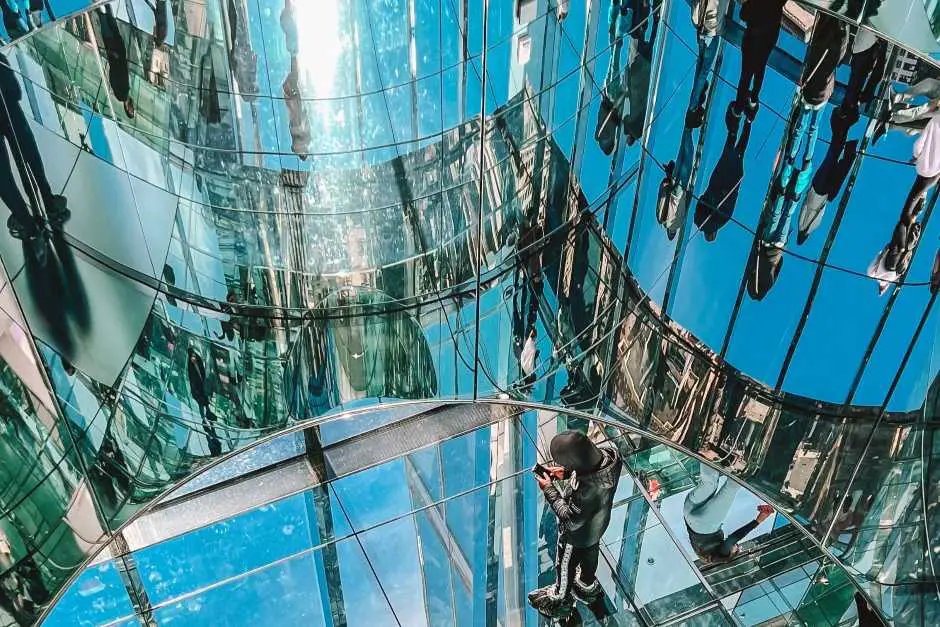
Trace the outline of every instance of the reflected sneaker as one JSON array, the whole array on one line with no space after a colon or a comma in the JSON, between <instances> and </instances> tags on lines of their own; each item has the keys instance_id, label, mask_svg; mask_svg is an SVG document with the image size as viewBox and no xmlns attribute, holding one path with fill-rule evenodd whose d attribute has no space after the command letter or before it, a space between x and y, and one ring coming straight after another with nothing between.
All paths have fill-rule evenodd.
<instances>
[{"instance_id":1,"label":"reflected sneaker","mask_svg":"<svg viewBox=\"0 0 940 627\"><path fill-rule=\"evenodd\" d=\"M728 106L726 114L726 125L729 131L733 132L738 129L743 113L743 106L736 101L732 101Z\"/></svg>"},{"instance_id":2,"label":"reflected sneaker","mask_svg":"<svg viewBox=\"0 0 940 627\"><path fill-rule=\"evenodd\" d=\"M535 590L528 593L528 601L531 607L547 618L554 619L565 618L571 615L573 608L570 598L555 596L555 585L549 585Z\"/></svg>"},{"instance_id":3,"label":"reflected sneaker","mask_svg":"<svg viewBox=\"0 0 940 627\"><path fill-rule=\"evenodd\" d=\"M616 145L617 134L621 123L620 116L614 101L604 94L600 103L595 131L595 138L602 152L606 155L612 154Z\"/></svg>"},{"instance_id":4,"label":"reflected sneaker","mask_svg":"<svg viewBox=\"0 0 940 627\"><path fill-rule=\"evenodd\" d=\"M30 225L24 225L11 214L7 220L7 228L13 238L25 241L35 237L39 229L34 223Z\"/></svg>"},{"instance_id":5,"label":"reflected sneaker","mask_svg":"<svg viewBox=\"0 0 940 627\"><path fill-rule=\"evenodd\" d=\"M585 585L580 582L580 568L579 566L572 586L572 595L579 601L587 605L590 605L603 595L603 590L597 578L591 585Z\"/></svg>"},{"instance_id":6,"label":"reflected sneaker","mask_svg":"<svg viewBox=\"0 0 940 627\"><path fill-rule=\"evenodd\" d=\"M67 200L64 196L58 195L54 195L46 205L47 220L50 226L54 229L59 229L70 219L71 213L67 206Z\"/></svg>"},{"instance_id":7,"label":"reflected sneaker","mask_svg":"<svg viewBox=\"0 0 940 627\"><path fill-rule=\"evenodd\" d=\"M751 98L746 105L744 112L745 115L749 121L753 121L755 118L759 109L760 104L757 99Z\"/></svg>"},{"instance_id":8,"label":"reflected sneaker","mask_svg":"<svg viewBox=\"0 0 940 627\"><path fill-rule=\"evenodd\" d=\"M699 105L692 110L687 111L685 119L685 127L691 129L696 129L701 127L704 121L705 113L705 108L701 105Z\"/></svg>"}]
</instances>

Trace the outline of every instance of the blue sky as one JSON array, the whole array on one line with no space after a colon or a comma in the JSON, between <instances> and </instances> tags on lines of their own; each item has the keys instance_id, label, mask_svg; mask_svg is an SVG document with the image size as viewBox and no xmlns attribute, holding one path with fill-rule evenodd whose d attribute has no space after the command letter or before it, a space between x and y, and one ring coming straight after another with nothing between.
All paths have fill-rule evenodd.
<instances>
[{"instance_id":1,"label":"blue sky","mask_svg":"<svg viewBox=\"0 0 940 627\"><path fill-rule=\"evenodd\" d=\"M872 280L827 268L801 342L783 386L785 390L836 402L842 401L889 295L880 297ZM421 113L417 130L411 127L410 86L389 93L388 113L381 93L364 105L377 125L366 134L370 148L416 135L431 135L456 123L456 71L435 72L456 62L457 41L452 12L445 12L443 34L438 29L437 2L418 1L416 28L420 45L419 64ZM720 347L743 272L752 236L745 228L729 222L712 244L697 235L689 242L669 314L715 350ZM774 384L815 272L815 264L787 255L779 281L763 302L743 301L728 356L733 365L770 385ZM236 571L266 562L291 553L309 541L310 529L297 530L307 504L299 497L265 511L266 524L255 527L247 515L213 546L205 535L193 534L139 555L146 582L178 591L200 585L191 577L178 590L166 582L173 577L152 574L171 562L170 556L221 553ZM911 167L869 157L862 168L828 262L862 274L889 236L914 174ZM680 39L694 49L694 37L683 4L670 20L649 149L658 162L667 162L677 154L695 57ZM770 69L764 83L762 109L753 127L735 219L755 230L785 123L774 111L786 113L793 96L793 84ZM648 161L639 185L640 201L629 262L641 285L661 303L674 247L654 218L653 209L662 172ZM929 296L925 287L903 289L873 355L855 401L880 405ZM277 96L289 66L279 19L281 0L250 2L252 38L266 47L267 70L258 73L262 91ZM370 46L363 46L363 89L408 81L408 52L400 25L387 31L378 23L383 42L381 55L373 56ZM908 409L920 405L928 378L937 372L934 318L930 319L889 408ZM610 161L591 139L599 100L593 87L580 179L591 203L609 183ZM721 152L724 136L723 116L733 88L719 84L694 192L700 195ZM385 515L411 506L397 471L368 484L369 511L347 510L351 518ZM258 100L261 146L286 152L290 142L283 102ZM330 150L337 143L348 146L355 129L336 121L349 103L324 106L313 133L314 152ZM577 102L577 75L558 86L551 124L558 124L556 139L570 156L575 130L571 117ZM559 45L558 75L578 65L583 34L584 3L573 2ZM506 41L488 53L489 111L507 100L511 49ZM473 374L453 357L454 343L431 341L438 350L442 394L456 377L455 393L466 394ZM487 342L509 326L511 317L499 289L485 293L481 337ZM361 577L363 590L347 589L350 598L376 597L356 543L345 542L341 562L353 578ZM940 226L935 219L928 225L909 277L916 281L928 280ZM272 166L308 168L350 167L357 159L347 156L299 161L295 156L265 157ZM610 232L622 250L630 224L635 185L623 191ZM508 39L512 0L490 1L490 42ZM913 140L893 133L874 149L876 155L906 161ZM798 252L818 258L839 199L829 205L822 225ZM482 0L470 1L470 53L479 54L482 40ZM739 50L726 45L720 75L735 84L740 64ZM395 562L377 564L389 576L416 577L414 556ZM317 577L311 562L291 561L283 566L283 577L303 580ZM468 70L467 117L478 114L481 86ZM489 347L481 353L492 372L506 361L507 346ZM86 573L74 590L80 595L83 580L95 576L110 590L117 574L106 568ZM401 14L404 2L372 2L372 15ZM237 542L250 541L258 553L236 561L229 550ZM421 602L401 589L393 602L406 612L416 610ZM355 92L350 71L336 75L335 95ZM238 604L205 595L199 602L222 612L234 611ZM394 149L378 148L369 152L366 160L383 161L394 155ZM242 606L265 608L263 595L246 593ZM627 149L624 161L627 166L640 159L640 146ZM607 52L597 58L595 74L599 82L607 65ZM218 563L207 560L203 577L218 578ZM802 45L783 33L782 46L798 50ZM602 23L595 50L606 47L606 29ZM821 121L821 140L829 137L827 113ZM430 53L442 36L445 55ZM817 166L826 151L822 140L815 153ZM552 350L542 332L543 359ZM409 532L401 522L393 530L406 538ZM609 8L605 0L598 9L603 22ZM860 137L862 123L851 130L850 138ZM446 339L450 327L441 324L438 334ZM456 345L469 357L466 339ZM310 607L294 609L310 619ZM735 516L753 507L742 503ZM111 606L116 616L128 608ZM329 132L346 133L340 141ZM277 606L258 611L285 611ZM364 501L362 493L348 504ZM461 315L473 314L471 305Z\"/></svg>"}]
</instances>

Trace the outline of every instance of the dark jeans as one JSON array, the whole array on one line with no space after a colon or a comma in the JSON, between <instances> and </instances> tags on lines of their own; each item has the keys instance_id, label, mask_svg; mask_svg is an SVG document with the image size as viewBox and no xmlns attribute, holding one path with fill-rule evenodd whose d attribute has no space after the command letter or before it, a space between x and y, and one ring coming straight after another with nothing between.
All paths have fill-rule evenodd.
<instances>
[{"instance_id":1,"label":"dark jeans","mask_svg":"<svg viewBox=\"0 0 940 627\"><path fill-rule=\"evenodd\" d=\"M736 102L740 105L746 104L749 98L757 102L760 93L767 64L771 53L776 45L779 36L780 28L779 24L770 28L756 28L748 27L745 31L742 43L742 67L737 92Z\"/></svg>"},{"instance_id":2,"label":"dark jeans","mask_svg":"<svg viewBox=\"0 0 940 627\"><path fill-rule=\"evenodd\" d=\"M851 71L843 99L843 110L853 112L858 111L860 101L865 104L873 99L875 90L885 74L887 57L887 42L879 41L868 49L853 55L851 59Z\"/></svg>"},{"instance_id":3,"label":"dark jeans","mask_svg":"<svg viewBox=\"0 0 940 627\"><path fill-rule=\"evenodd\" d=\"M200 411L202 418L202 422L208 445L209 451L211 456L216 457L220 456L222 452L221 442L218 436L214 426L216 418L207 405L200 405Z\"/></svg>"},{"instance_id":4,"label":"dark jeans","mask_svg":"<svg viewBox=\"0 0 940 627\"><path fill-rule=\"evenodd\" d=\"M559 538L555 563L556 578L554 593L557 597L564 599L570 596L573 583L576 577L580 587L586 588L594 584L596 580L596 574L599 558L599 545L585 548L577 548L565 541L564 537Z\"/></svg>"}]
</instances>

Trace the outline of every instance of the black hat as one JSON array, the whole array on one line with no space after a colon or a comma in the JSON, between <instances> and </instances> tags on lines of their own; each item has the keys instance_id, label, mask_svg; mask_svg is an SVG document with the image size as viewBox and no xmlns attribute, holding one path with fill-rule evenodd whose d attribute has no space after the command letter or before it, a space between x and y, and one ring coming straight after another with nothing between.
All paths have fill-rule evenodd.
<instances>
[{"instance_id":1,"label":"black hat","mask_svg":"<svg viewBox=\"0 0 940 627\"><path fill-rule=\"evenodd\" d=\"M569 470L581 472L588 472L596 470L603 461L603 454L585 434L579 431L569 430L558 434L553 437L550 446L550 452L555 463L559 464Z\"/></svg>"}]
</instances>

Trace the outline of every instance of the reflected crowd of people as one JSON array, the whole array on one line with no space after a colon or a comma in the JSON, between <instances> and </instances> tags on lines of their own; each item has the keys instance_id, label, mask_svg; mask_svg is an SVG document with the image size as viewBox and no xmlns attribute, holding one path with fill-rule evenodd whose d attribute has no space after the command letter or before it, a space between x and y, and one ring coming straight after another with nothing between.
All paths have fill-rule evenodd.
<instances>
[{"instance_id":1,"label":"reflected crowd of people","mask_svg":"<svg viewBox=\"0 0 940 627\"><path fill-rule=\"evenodd\" d=\"M653 213L669 240L675 240L685 227L690 206L694 205L694 227L711 243L729 221L755 232L746 270L748 295L762 301L777 282L788 254L806 255L797 251L825 221L827 206L841 198L833 220L839 223L862 160L881 159L874 151L887 132L894 131L914 136L911 161L914 177L896 225L882 251L872 251L871 264L856 270L871 277L881 293L905 282L913 254L921 240L922 220L940 171L940 158L934 137L940 103L940 71L932 62L916 57L877 34L869 25L878 18L882 3L857 0L836 0L828 10L800 14L784 0L738 3L731 0L697 0L688 8L698 47L677 157L665 162ZM625 85L646 80L630 66L620 70L620 55L625 43L657 28L658 11L643 10L631 3L612 2L608 22L610 56L594 137L603 153L612 155L620 138L628 148L643 134L620 129L629 106ZM766 197L746 197L742 202L762 204L757 227L746 226L734 217L744 189L747 148L761 107L765 77L771 65L796 85ZM721 43L740 47L740 72L723 119L728 131L719 157L702 182L697 180L707 147L703 128L710 119L708 104L730 79L721 75ZM793 58L780 45L783 30L806 42L798 73L792 70ZM631 56L650 54L641 39L631 46ZM650 29L637 22L636 15L651 23ZM852 132L861 119L865 127Z\"/></svg>"}]
</instances>

